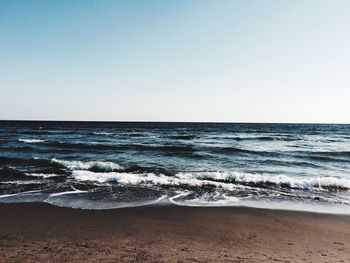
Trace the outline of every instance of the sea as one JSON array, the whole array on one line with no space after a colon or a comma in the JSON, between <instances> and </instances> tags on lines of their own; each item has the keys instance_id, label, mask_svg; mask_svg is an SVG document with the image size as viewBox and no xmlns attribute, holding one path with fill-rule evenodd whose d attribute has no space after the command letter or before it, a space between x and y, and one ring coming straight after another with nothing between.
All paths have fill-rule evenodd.
<instances>
[{"instance_id":1,"label":"sea","mask_svg":"<svg viewBox=\"0 0 350 263\"><path fill-rule=\"evenodd\" d=\"M340 124L277 124L255 123L194 123L138 122L66 122L44 121L0 121L0 203L44 202L57 206L84 209L107 209L151 205L208 206L243 206L273 209L295 210L327 213L350 214L350 125Z\"/></svg>"}]
</instances>

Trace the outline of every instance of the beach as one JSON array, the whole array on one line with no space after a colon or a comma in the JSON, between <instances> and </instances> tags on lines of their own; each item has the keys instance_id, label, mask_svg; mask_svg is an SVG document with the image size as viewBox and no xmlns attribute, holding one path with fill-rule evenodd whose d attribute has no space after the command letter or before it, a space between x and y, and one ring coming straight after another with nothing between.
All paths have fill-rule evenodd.
<instances>
[{"instance_id":1,"label":"beach","mask_svg":"<svg viewBox=\"0 0 350 263\"><path fill-rule=\"evenodd\" d=\"M0 262L350 262L350 217L346 216L238 207L185 207L165 205L105 210L87 210L56 207L48 204L32 203L21 203L17 204L0 204Z\"/></svg>"}]
</instances>

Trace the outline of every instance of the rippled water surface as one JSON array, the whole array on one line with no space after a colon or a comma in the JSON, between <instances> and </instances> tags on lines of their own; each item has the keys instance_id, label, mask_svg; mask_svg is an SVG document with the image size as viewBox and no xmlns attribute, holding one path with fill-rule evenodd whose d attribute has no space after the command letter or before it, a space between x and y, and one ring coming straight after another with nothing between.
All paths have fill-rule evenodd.
<instances>
[{"instance_id":1,"label":"rippled water surface","mask_svg":"<svg viewBox=\"0 0 350 263\"><path fill-rule=\"evenodd\" d=\"M0 202L46 202L61 206L96 209L111 208L159 203L174 203L180 205L203 206L234 206L238 205L344 213L350 213L350 125L272 124L138 123L38 122L11 122L1 121L0 126Z\"/></svg>"}]
</instances>

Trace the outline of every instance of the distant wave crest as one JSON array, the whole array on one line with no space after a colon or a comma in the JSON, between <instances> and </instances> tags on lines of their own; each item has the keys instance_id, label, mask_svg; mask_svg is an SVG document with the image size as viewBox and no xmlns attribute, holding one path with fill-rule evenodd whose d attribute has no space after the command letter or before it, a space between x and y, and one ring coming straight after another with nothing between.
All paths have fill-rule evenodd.
<instances>
[{"instance_id":1,"label":"distant wave crest","mask_svg":"<svg viewBox=\"0 0 350 263\"><path fill-rule=\"evenodd\" d=\"M104 135L109 136L113 134L110 132L93 132L94 135Z\"/></svg>"},{"instance_id":2,"label":"distant wave crest","mask_svg":"<svg viewBox=\"0 0 350 263\"><path fill-rule=\"evenodd\" d=\"M26 143L41 143L45 142L45 140L39 139L18 139L18 141Z\"/></svg>"},{"instance_id":3,"label":"distant wave crest","mask_svg":"<svg viewBox=\"0 0 350 263\"><path fill-rule=\"evenodd\" d=\"M61 160L54 158L53 157L52 162L57 163L71 170L93 170L98 171L111 172L115 170L119 170L123 168L123 167L118 164L112 162L98 161L85 161L87 162L79 161L73 161Z\"/></svg>"}]
</instances>

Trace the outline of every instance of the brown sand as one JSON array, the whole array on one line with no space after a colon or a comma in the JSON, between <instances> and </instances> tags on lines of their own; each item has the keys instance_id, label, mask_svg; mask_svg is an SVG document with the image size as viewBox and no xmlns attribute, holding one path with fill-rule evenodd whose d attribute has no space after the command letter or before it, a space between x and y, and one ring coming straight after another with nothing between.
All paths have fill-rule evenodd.
<instances>
[{"instance_id":1,"label":"brown sand","mask_svg":"<svg viewBox=\"0 0 350 263\"><path fill-rule=\"evenodd\" d=\"M148 207L95 211L67 209L43 204L0 204L0 262L350 262L350 217L245 208L195 208L168 206Z\"/></svg>"}]
</instances>

